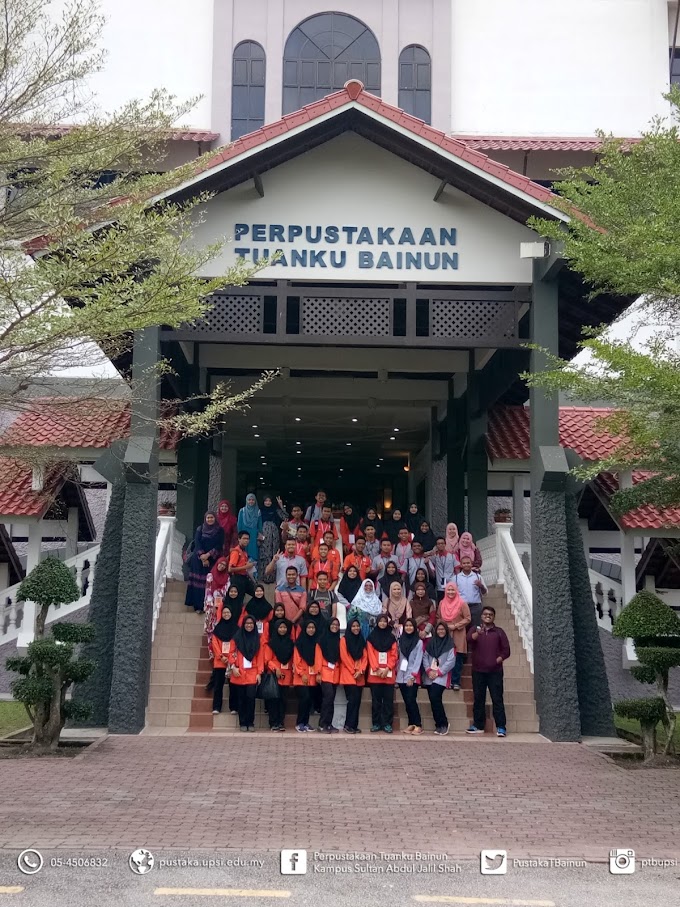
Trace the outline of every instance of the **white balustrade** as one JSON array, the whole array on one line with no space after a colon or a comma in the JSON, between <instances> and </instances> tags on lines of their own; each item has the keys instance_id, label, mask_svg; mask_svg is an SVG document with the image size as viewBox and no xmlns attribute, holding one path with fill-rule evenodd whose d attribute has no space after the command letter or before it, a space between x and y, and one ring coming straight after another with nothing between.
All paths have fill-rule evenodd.
<instances>
[{"instance_id":1,"label":"white balustrade","mask_svg":"<svg viewBox=\"0 0 680 907\"><path fill-rule=\"evenodd\" d=\"M532 673L534 669L533 640L532 586L522 561L522 557L511 537L512 523L495 523L496 539L496 582L503 586L525 650Z\"/></svg>"},{"instance_id":2,"label":"white balustrade","mask_svg":"<svg viewBox=\"0 0 680 907\"><path fill-rule=\"evenodd\" d=\"M88 605L91 597L96 564L100 549L98 545L79 553L63 562L71 571L81 595L77 601L71 603L59 605L50 608L46 620L46 625L56 620L64 617ZM17 599L20 583L0 591L0 645L17 640L19 646L23 647L33 640L34 628L23 625L24 607Z\"/></svg>"},{"instance_id":3,"label":"white balustrade","mask_svg":"<svg viewBox=\"0 0 680 907\"><path fill-rule=\"evenodd\" d=\"M612 631L613 621L622 609L623 595L622 584L589 568L589 577L598 626L610 632Z\"/></svg>"},{"instance_id":4,"label":"white balustrade","mask_svg":"<svg viewBox=\"0 0 680 907\"><path fill-rule=\"evenodd\" d=\"M175 516L158 516L159 528L156 539L154 570L152 641L155 635L155 631L162 604L166 586L168 579L182 579L182 548L186 537L175 529Z\"/></svg>"}]
</instances>

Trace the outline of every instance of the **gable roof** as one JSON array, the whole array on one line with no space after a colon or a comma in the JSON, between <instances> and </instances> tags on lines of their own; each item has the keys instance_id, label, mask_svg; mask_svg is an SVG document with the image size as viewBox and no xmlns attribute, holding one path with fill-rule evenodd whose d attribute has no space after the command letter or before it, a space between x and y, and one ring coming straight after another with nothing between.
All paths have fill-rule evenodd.
<instances>
[{"instance_id":1,"label":"gable roof","mask_svg":"<svg viewBox=\"0 0 680 907\"><path fill-rule=\"evenodd\" d=\"M263 173L347 130L352 130L478 199L524 224L531 213L566 220L555 204L558 197L548 189L480 152L366 91L359 80L349 80L343 88L247 135L220 149L200 165L194 177L167 193L162 197L189 197L200 189L220 192Z\"/></svg>"}]
</instances>

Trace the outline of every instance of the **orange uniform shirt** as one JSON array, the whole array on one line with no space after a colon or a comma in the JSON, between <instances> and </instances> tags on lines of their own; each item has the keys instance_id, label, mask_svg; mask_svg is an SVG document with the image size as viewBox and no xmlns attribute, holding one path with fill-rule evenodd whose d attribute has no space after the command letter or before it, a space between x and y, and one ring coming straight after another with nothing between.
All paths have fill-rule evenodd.
<instances>
[{"instance_id":1,"label":"orange uniform shirt","mask_svg":"<svg viewBox=\"0 0 680 907\"><path fill-rule=\"evenodd\" d=\"M311 666L302 658L297 648L294 649L293 664L293 686L304 686L303 677L308 677L308 687L316 686L320 678L321 660L320 650L317 643L316 650L315 664Z\"/></svg>"},{"instance_id":2,"label":"orange uniform shirt","mask_svg":"<svg viewBox=\"0 0 680 907\"><path fill-rule=\"evenodd\" d=\"M246 575L245 567L248 562L248 552L238 546L230 552L228 564L228 572L233 573L237 573L240 575Z\"/></svg>"},{"instance_id":3,"label":"orange uniform shirt","mask_svg":"<svg viewBox=\"0 0 680 907\"><path fill-rule=\"evenodd\" d=\"M340 681L341 662L339 661L332 666L323 655L319 646L318 650L320 655L320 663L319 682L325 682L337 685Z\"/></svg>"},{"instance_id":4,"label":"orange uniform shirt","mask_svg":"<svg viewBox=\"0 0 680 907\"><path fill-rule=\"evenodd\" d=\"M398 658L398 647L395 639L395 643L387 653L379 652L367 641L366 649L368 656L368 667L367 682L370 684L395 684L396 676L395 670ZM387 677L378 677L373 672L387 667L389 673Z\"/></svg>"},{"instance_id":5,"label":"orange uniform shirt","mask_svg":"<svg viewBox=\"0 0 680 907\"><path fill-rule=\"evenodd\" d=\"M359 572L360 577L362 581L366 579L371 567L371 559L366 555L361 556L354 552L352 552L345 557L343 564L343 572L346 572L350 566L355 566Z\"/></svg>"},{"instance_id":6,"label":"orange uniform shirt","mask_svg":"<svg viewBox=\"0 0 680 907\"><path fill-rule=\"evenodd\" d=\"M231 675L230 681L236 685L247 685L256 683L258 675L262 674L264 670L264 646L261 644L250 667L245 667L243 654L236 647L234 640L231 640L229 644L229 662L232 667L238 668L240 676Z\"/></svg>"},{"instance_id":7,"label":"orange uniform shirt","mask_svg":"<svg viewBox=\"0 0 680 907\"><path fill-rule=\"evenodd\" d=\"M309 571L310 585L310 589L314 590L318 587L317 576L319 572L327 572L330 586L337 581L339 574L339 554L336 550L335 554L338 555L337 560L330 557L330 552L327 560L322 561L317 557L312 563Z\"/></svg>"},{"instance_id":8,"label":"orange uniform shirt","mask_svg":"<svg viewBox=\"0 0 680 907\"><path fill-rule=\"evenodd\" d=\"M213 667L215 668L226 669L229 665L229 657L231 642L223 642L214 635L211 638L211 653L213 657Z\"/></svg>"},{"instance_id":9,"label":"orange uniform shirt","mask_svg":"<svg viewBox=\"0 0 680 907\"><path fill-rule=\"evenodd\" d=\"M334 539L338 540L338 535L334 520L326 521L320 519L318 520L312 520L310 527L310 536L314 542L314 546L323 539L323 535L328 531L332 531Z\"/></svg>"},{"instance_id":10,"label":"orange uniform shirt","mask_svg":"<svg viewBox=\"0 0 680 907\"><path fill-rule=\"evenodd\" d=\"M272 649L267 645L265 648L264 658L266 667L273 673L278 670L282 672L282 676L277 679L280 686L291 686L293 682L293 658L285 665L281 664L274 654Z\"/></svg>"},{"instance_id":11,"label":"orange uniform shirt","mask_svg":"<svg viewBox=\"0 0 680 907\"><path fill-rule=\"evenodd\" d=\"M340 642L340 683L350 685L365 686L365 675L368 664L367 652L365 648L360 660L356 661L349 655L344 637ZM361 672L359 679L354 677L356 670Z\"/></svg>"}]
</instances>

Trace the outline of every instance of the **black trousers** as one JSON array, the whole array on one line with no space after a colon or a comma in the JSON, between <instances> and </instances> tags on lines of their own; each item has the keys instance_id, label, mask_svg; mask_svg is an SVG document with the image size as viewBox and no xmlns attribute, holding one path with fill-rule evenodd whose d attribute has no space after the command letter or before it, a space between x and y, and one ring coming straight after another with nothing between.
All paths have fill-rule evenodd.
<instances>
[{"instance_id":1,"label":"black trousers","mask_svg":"<svg viewBox=\"0 0 680 907\"><path fill-rule=\"evenodd\" d=\"M238 685L238 702L239 724L241 727L246 726L254 726L255 712L256 688L256 684L247 684L243 685Z\"/></svg>"},{"instance_id":2,"label":"black trousers","mask_svg":"<svg viewBox=\"0 0 680 907\"><path fill-rule=\"evenodd\" d=\"M485 700L487 688L491 696L493 717L497 728L506 728L506 716L503 698L503 672L484 672L472 671L472 682L474 699L473 704L473 718L474 724L477 728L484 729L486 718Z\"/></svg>"},{"instance_id":3,"label":"black trousers","mask_svg":"<svg viewBox=\"0 0 680 907\"><path fill-rule=\"evenodd\" d=\"M321 712L322 704L322 691L320 683L311 688L312 706L313 710L319 713Z\"/></svg>"},{"instance_id":4,"label":"black trousers","mask_svg":"<svg viewBox=\"0 0 680 907\"><path fill-rule=\"evenodd\" d=\"M281 692L281 698L267 700L268 707L269 728L281 726L284 724L285 707L286 701L284 697L284 691L282 687Z\"/></svg>"},{"instance_id":5,"label":"black trousers","mask_svg":"<svg viewBox=\"0 0 680 907\"><path fill-rule=\"evenodd\" d=\"M230 578L230 584L236 586L242 594L247 594L254 597L255 587L254 582L250 576L246 574L232 574Z\"/></svg>"},{"instance_id":6,"label":"black trousers","mask_svg":"<svg viewBox=\"0 0 680 907\"><path fill-rule=\"evenodd\" d=\"M229 686L229 712L239 712L239 695L241 687L230 681Z\"/></svg>"},{"instance_id":7,"label":"black trousers","mask_svg":"<svg viewBox=\"0 0 680 907\"><path fill-rule=\"evenodd\" d=\"M419 686L415 682L410 686L405 683L400 683L399 686L406 710L408 722L409 726L414 725L418 727L422 727L422 721L419 707L417 703L417 697Z\"/></svg>"},{"instance_id":8,"label":"black trousers","mask_svg":"<svg viewBox=\"0 0 680 907\"><path fill-rule=\"evenodd\" d=\"M440 684L433 683L427 686L427 690L432 710L433 717L436 728L448 726L448 721L442 700L445 687Z\"/></svg>"},{"instance_id":9,"label":"black trousers","mask_svg":"<svg viewBox=\"0 0 680 907\"><path fill-rule=\"evenodd\" d=\"M347 700L347 705L345 726L351 729L356 730L358 726L360 706L361 702L363 687L355 684L345 684L344 688Z\"/></svg>"},{"instance_id":10,"label":"black trousers","mask_svg":"<svg viewBox=\"0 0 680 907\"><path fill-rule=\"evenodd\" d=\"M213 681L213 710L215 711L221 712L223 703L223 694L226 675L226 668L214 668L212 677Z\"/></svg>"},{"instance_id":11,"label":"black trousers","mask_svg":"<svg viewBox=\"0 0 680 907\"><path fill-rule=\"evenodd\" d=\"M313 687L302 685L297 687L298 701L298 707L296 725L308 725L311 711L313 695Z\"/></svg>"},{"instance_id":12,"label":"black trousers","mask_svg":"<svg viewBox=\"0 0 680 907\"><path fill-rule=\"evenodd\" d=\"M379 684L375 683L370 685L372 701L372 723L382 728L393 723L394 711L394 688L393 684Z\"/></svg>"},{"instance_id":13,"label":"black trousers","mask_svg":"<svg viewBox=\"0 0 680 907\"><path fill-rule=\"evenodd\" d=\"M336 685L328 682L321 682L320 687L322 696L320 712L320 726L326 728L332 726L334 711L334 705L337 687Z\"/></svg>"}]
</instances>

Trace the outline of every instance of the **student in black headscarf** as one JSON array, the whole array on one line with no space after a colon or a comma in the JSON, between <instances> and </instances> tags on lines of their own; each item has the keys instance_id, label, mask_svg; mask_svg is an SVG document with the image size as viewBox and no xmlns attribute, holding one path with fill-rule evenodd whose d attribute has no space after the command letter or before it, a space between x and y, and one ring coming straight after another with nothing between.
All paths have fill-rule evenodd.
<instances>
[{"instance_id":1,"label":"student in black headscarf","mask_svg":"<svg viewBox=\"0 0 680 907\"><path fill-rule=\"evenodd\" d=\"M232 611L229 601L225 600L221 607L219 618L214 627L211 639L211 649L213 656L213 714L218 714L222 711L223 699L223 692L228 664L229 644L238 629L238 616ZM230 684L229 691L229 708L232 713L238 710L236 688Z\"/></svg>"},{"instance_id":2,"label":"student in black headscarf","mask_svg":"<svg viewBox=\"0 0 680 907\"><path fill-rule=\"evenodd\" d=\"M254 618L258 632L262 638L262 642L266 643L268 632L268 623L272 614L272 607L265 596L264 586L258 582L255 587L255 595L246 603L241 622L242 623L246 615L250 615Z\"/></svg>"},{"instance_id":3,"label":"student in black headscarf","mask_svg":"<svg viewBox=\"0 0 680 907\"><path fill-rule=\"evenodd\" d=\"M310 732L316 730L309 725L312 702L312 691L317 686L319 668L318 649L319 636L316 622L309 620L304 626L295 644L294 659L294 677L293 682L298 691L298 709L296 727L297 732Z\"/></svg>"},{"instance_id":4,"label":"student in black headscarf","mask_svg":"<svg viewBox=\"0 0 680 907\"><path fill-rule=\"evenodd\" d=\"M401 732L420 736L423 732L421 715L417 702L417 697L423 653L423 644L418 632L415 620L407 616L403 626L403 631L399 638L398 646L399 650L397 670L397 682L406 708L408 724Z\"/></svg>"},{"instance_id":5,"label":"student in black headscarf","mask_svg":"<svg viewBox=\"0 0 680 907\"><path fill-rule=\"evenodd\" d=\"M449 724L442 700L444 691L449 685L450 673L455 663L455 654L454 645L447 626L443 621L439 621L435 627L433 635L427 642L423 656L421 677L423 684L427 690L435 723L435 734L445 736L449 731Z\"/></svg>"},{"instance_id":6,"label":"student in black headscarf","mask_svg":"<svg viewBox=\"0 0 680 907\"><path fill-rule=\"evenodd\" d=\"M409 506L404 518L410 533L413 537L417 533L425 517L419 512L417 503L413 502Z\"/></svg>"},{"instance_id":7,"label":"student in black headscarf","mask_svg":"<svg viewBox=\"0 0 680 907\"><path fill-rule=\"evenodd\" d=\"M360 520L360 526L363 533L367 525L375 526L375 538L381 541L384 531L383 521L377 516L377 510L373 507L369 507L366 512L365 516Z\"/></svg>"},{"instance_id":8,"label":"student in black headscarf","mask_svg":"<svg viewBox=\"0 0 680 907\"><path fill-rule=\"evenodd\" d=\"M362 692L365 682L365 675L367 664L366 642L362 632L362 626L359 618L352 618L348 620L345 634L340 643L340 660L341 664L340 681L343 685L347 700L347 710L344 731L349 734L361 733L358 724Z\"/></svg>"},{"instance_id":9,"label":"student in black headscarf","mask_svg":"<svg viewBox=\"0 0 680 907\"><path fill-rule=\"evenodd\" d=\"M279 699L272 699L268 701L268 711L270 730L277 732L285 732L284 721L286 702L286 692L292 686L293 678L293 666L294 642L291 635L292 631L292 623L284 618L271 621L268 642L265 648L265 662L267 669L276 676L281 695Z\"/></svg>"},{"instance_id":10,"label":"student in black headscarf","mask_svg":"<svg viewBox=\"0 0 680 907\"><path fill-rule=\"evenodd\" d=\"M362 580L359 572L356 566L350 565L344 573L337 589L338 602L349 609L362 584Z\"/></svg>"},{"instance_id":11,"label":"student in black headscarf","mask_svg":"<svg viewBox=\"0 0 680 907\"><path fill-rule=\"evenodd\" d=\"M344 557L351 553L353 544L360 533L360 514L354 510L353 505L346 502L343 506L343 514L340 520L340 536L342 540Z\"/></svg>"},{"instance_id":12,"label":"student in black headscarf","mask_svg":"<svg viewBox=\"0 0 680 907\"><path fill-rule=\"evenodd\" d=\"M423 519L420 524L418 530L415 534L413 541L418 542L422 545L424 553L427 554L436 548L436 536L427 520Z\"/></svg>"},{"instance_id":13,"label":"student in black headscarf","mask_svg":"<svg viewBox=\"0 0 680 907\"><path fill-rule=\"evenodd\" d=\"M231 683L235 683L239 688L238 695L239 724L241 731L254 731L255 703L256 689L264 669L264 652L254 618L247 614L242 625L236 632L230 644Z\"/></svg>"},{"instance_id":14,"label":"student in black headscarf","mask_svg":"<svg viewBox=\"0 0 680 907\"><path fill-rule=\"evenodd\" d=\"M369 667L367 679L371 692L372 704L372 722L371 733L383 730L390 735L393 731L395 669L397 664L397 642L391 626L389 617L385 612L377 617L375 627L368 636L366 647Z\"/></svg>"},{"instance_id":15,"label":"student in black headscarf","mask_svg":"<svg viewBox=\"0 0 680 907\"><path fill-rule=\"evenodd\" d=\"M338 733L338 729L333 726L334 705L337 688L340 677L340 623L338 618L333 618L325 629L319 642L319 649L321 657L320 686L322 695L320 713L319 729L327 733Z\"/></svg>"},{"instance_id":16,"label":"student in black headscarf","mask_svg":"<svg viewBox=\"0 0 680 907\"><path fill-rule=\"evenodd\" d=\"M392 513L391 518L387 520L384 525L384 530L394 547L399 542L399 530L403 528L408 528L406 522L402 516L401 510L395 508Z\"/></svg>"},{"instance_id":17,"label":"student in black headscarf","mask_svg":"<svg viewBox=\"0 0 680 907\"><path fill-rule=\"evenodd\" d=\"M203 523L197 527L193 542L193 551L188 560L188 571L185 604L198 612L203 612L205 596L206 579L212 567L223 552L225 536L224 531L217 521L216 513L209 511L205 514Z\"/></svg>"},{"instance_id":18,"label":"student in black headscarf","mask_svg":"<svg viewBox=\"0 0 680 907\"><path fill-rule=\"evenodd\" d=\"M308 623L314 623L316 627L316 639L320 640L326 629L327 623L326 619L321 611L321 604L318 600L310 599L307 606L307 610L302 619L302 628L298 640L305 632L305 628ZM311 705L311 714L320 712L321 706L322 693L320 685L318 683L310 689Z\"/></svg>"}]
</instances>

